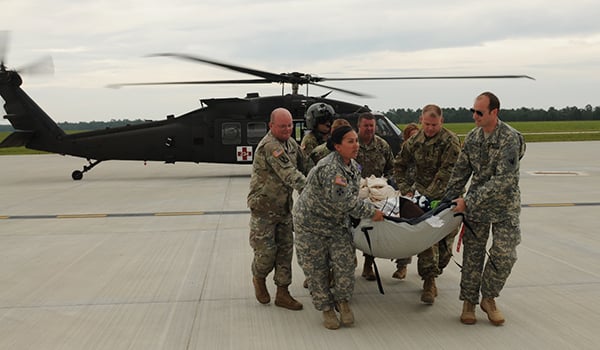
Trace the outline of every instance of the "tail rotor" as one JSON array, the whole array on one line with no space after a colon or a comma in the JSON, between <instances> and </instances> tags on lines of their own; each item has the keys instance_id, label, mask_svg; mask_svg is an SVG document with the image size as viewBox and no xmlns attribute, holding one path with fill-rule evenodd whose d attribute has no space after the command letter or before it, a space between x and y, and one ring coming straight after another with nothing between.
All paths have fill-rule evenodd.
<instances>
[{"instance_id":1,"label":"tail rotor","mask_svg":"<svg viewBox=\"0 0 600 350\"><path fill-rule=\"evenodd\" d=\"M52 75L54 72L54 65L52 57L50 55L46 55L37 60L26 65L14 71L20 74L35 75ZM0 72L6 72L7 68L5 64L5 60L8 50L8 44L10 36L10 32L3 29L0 33Z\"/></svg>"}]
</instances>

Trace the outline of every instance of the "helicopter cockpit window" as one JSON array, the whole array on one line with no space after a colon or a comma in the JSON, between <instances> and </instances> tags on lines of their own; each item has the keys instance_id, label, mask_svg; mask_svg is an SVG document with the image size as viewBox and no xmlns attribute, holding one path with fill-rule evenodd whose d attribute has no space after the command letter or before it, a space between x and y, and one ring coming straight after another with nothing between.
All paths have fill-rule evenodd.
<instances>
[{"instance_id":1,"label":"helicopter cockpit window","mask_svg":"<svg viewBox=\"0 0 600 350\"><path fill-rule=\"evenodd\" d=\"M222 144L241 144L241 124L236 122L231 122L229 123L223 123L221 130Z\"/></svg>"},{"instance_id":2,"label":"helicopter cockpit window","mask_svg":"<svg viewBox=\"0 0 600 350\"><path fill-rule=\"evenodd\" d=\"M263 122L252 122L247 124L247 140L249 144L254 144L252 145L258 144L267 132L267 124Z\"/></svg>"},{"instance_id":3,"label":"helicopter cockpit window","mask_svg":"<svg viewBox=\"0 0 600 350\"><path fill-rule=\"evenodd\" d=\"M390 126L384 118L376 118L377 128L377 133L381 135L382 136L389 136L394 135L394 133Z\"/></svg>"}]
</instances>

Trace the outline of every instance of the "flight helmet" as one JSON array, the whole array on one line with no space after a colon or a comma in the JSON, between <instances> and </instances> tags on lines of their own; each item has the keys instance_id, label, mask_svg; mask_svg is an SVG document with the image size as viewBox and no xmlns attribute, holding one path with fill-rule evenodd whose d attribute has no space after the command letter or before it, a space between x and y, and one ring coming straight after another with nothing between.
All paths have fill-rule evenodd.
<instances>
[{"instance_id":1,"label":"flight helmet","mask_svg":"<svg viewBox=\"0 0 600 350\"><path fill-rule=\"evenodd\" d=\"M328 122L326 121L333 122L335 112L332 106L321 102L312 104L306 111L305 118L307 128L312 130L316 128L318 124L322 124Z\"/></svg>"}]
</instances>

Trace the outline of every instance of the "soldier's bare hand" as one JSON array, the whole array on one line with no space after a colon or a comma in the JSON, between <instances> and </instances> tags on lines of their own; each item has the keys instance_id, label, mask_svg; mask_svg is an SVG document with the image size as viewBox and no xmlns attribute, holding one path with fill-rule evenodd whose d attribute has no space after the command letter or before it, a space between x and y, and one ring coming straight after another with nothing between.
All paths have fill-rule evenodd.
<instances>
[{"instance_id":1,"label":"soldier's bare hand","mask_svg":"<svg viewBox=\"0 0 600 350\"><path fill-rule=\"evenodd\" d=\"M383 221L384 217L383 212L379 210L376 210L376 211L372 218L370 219L373 221Z\"/></svg>"},{"instance_id":2,"label":"soldier's bare hand","mask_svg":"<svg viewBox=\"0 0 600 350\"><path fill-rule=\"evenodd\" d=\"M452 208L452 211L459 213L464 213L466 209L466 204L464 200L464 198L460 197L456 199L452 201L452 202L456 204L456 206Z\"/></svg>"}]
</instances>

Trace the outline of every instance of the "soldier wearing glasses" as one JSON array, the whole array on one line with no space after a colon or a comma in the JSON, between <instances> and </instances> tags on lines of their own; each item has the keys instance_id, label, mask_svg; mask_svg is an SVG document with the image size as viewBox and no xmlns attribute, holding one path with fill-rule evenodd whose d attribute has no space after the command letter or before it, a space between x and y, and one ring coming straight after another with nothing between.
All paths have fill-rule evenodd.
<instances>
[{"instance_id":1,"label":"soldier wearing glasses","mask_svg":"<svg viewBox=\"0 0 600 350\"><path fill-rule=\"evenodd\" d=\"M464 213L468 223L463 238L464 245L462 273L460 287L460 298L463 302L463 309L460 319L463 324L472 324L476 323L475 308L482 296L480 307L487 315L490 322L495 325L502 325L506 320L496 305L495 300L499 295L517 259L516 247L521 241L519 217L520 212L519 165L525 151L525 145L521 134L498 118L500 103L498 98L491 92L485 92L476 97L472 110L476 127L468 133L447 187L445 199L453 199L456 204L454 211ZM491 230L493 240L487 263L485 262L487 242ZM471 183L465 195L461 196L469 178Z\"/></svg>"}]
</instances>

